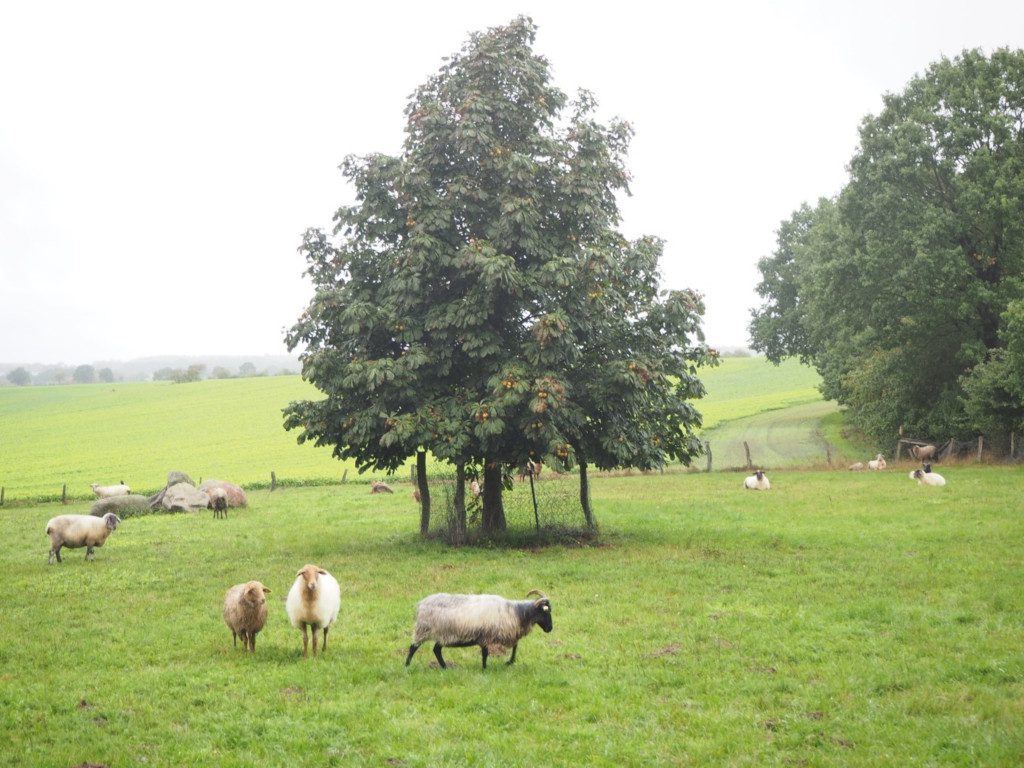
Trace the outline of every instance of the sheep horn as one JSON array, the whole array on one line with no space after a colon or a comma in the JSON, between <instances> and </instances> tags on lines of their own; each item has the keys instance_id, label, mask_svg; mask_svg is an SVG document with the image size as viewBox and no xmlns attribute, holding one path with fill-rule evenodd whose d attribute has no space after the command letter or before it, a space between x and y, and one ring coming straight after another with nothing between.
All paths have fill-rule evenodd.
<instances>
[{"instance_id":1,"label":"sheep horn","mask_svg":"<svg viewBox=\"0 0 1024 768\"><path fill-rule=\"evenodd\" d=\"M536 589L532 589L534 590L529 591L526 596L529 597L535 594L539 596L540 598L545 599L550 599L541 591Z\"/></svg>"}]
</instances>

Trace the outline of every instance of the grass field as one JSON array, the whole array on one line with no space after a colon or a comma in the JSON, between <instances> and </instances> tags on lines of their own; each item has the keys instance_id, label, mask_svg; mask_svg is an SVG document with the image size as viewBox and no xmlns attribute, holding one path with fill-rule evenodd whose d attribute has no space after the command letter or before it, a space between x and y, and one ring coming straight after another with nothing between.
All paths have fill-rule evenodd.
<instances>
[{"instance_id":1,"label":"grass field","mask_svg":"<svg viewBox=\"0 0 1024 768\"><path fill-rule=\"evenodd\" d=\"M329 449L296 444L297 433L283 431L281 411L291 400L316 399L320 393L297 376L203 381L189 384L127 383L50 387L0 388L0 483L9 502L60 498L64 483L71 498L90 498L89 483L111 484L124 480L135 490L149 494L163 487L168 471L185 471L195 478L220 478L248 487L269 483L271 471L283 482L337 481L346 470L355 479L354 465L333 460ZM741 433L771 435L767 451L758 450L758 460L770 466L806 463L805 447L814 441L818 428L813 419L797 413L797 422L780 429L787 407L822 404L815 371L790 360L777 367L760 358L727 358L720 367L701 371L710 395L696 404L705 419L705 436L712 440L715 452L722 446L722 467L742 465ZM738 424L740 420L762 414L775 424ZM713 428L728 428L722 438Z\"/></svg>"},{"instance_id":2,"label":"grass field","mask_svg":"<svg viewBox=\"0 0 1024 768\"><path fill-rule=\"evenodd\" d=\"M61 505L0 509L5 545L0 552L0 759L9 766L138 765L632 766L779 765L838 766L1018 766L1024 762L1024 536L1020 514L1024 472L994 468L952 467L946 489L918 488L902 470L868 474L809 472L776 473L770 493L743 492L734 473L594 478L593 497L604 535L601 547L450 549L415 536L417 513L407 496L371 497L364 486L253 491L250 506L219 522L204 513L128 519L89 563L81 550L66 552L64 564L47 566L45 524ZM416 600L433 591L483 591L523 597L530 588L544 589L553 600L554 632L524 638L514 668L494 662L483 672L475 648L448 650L449 671L432 668L429 649L421 650L408 670L403 665ZM299 631L288 628L282 602L296 570L308 561L330 569L343 585L343 611L326 656L303 661ZM228 586L254 577L272 588L270 618L253 657L233 647L219 612Z\"/></svg>"}]
</instances>

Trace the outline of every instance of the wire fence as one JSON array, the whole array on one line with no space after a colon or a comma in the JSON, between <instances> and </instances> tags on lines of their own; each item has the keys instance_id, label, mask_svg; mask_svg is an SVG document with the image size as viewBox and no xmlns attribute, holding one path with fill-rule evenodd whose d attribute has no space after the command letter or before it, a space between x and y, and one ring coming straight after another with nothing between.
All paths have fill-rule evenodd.
<instances>
[{"instance_id":1,"label":"wire fence","mask_svg":"<svg viewBox=\"0 0 1024 768\"><path fill-rule=\"evenodd\" d=\"M588 527L581 504L579 476L574 474L557 475L553 473L541 479L528 477L513 482L511 487L503 490L502 499L507 529L501 538L514 542L561 540L578 541L588 540L596 536L596 527ZM482 529L482 495L475 494L468 480L464 489L465 509L465 529L455 507L456 475L431 475L428 479L431 495L430 534L453 544L472 543L485 539Z\"/></svg>"}]
</instances>

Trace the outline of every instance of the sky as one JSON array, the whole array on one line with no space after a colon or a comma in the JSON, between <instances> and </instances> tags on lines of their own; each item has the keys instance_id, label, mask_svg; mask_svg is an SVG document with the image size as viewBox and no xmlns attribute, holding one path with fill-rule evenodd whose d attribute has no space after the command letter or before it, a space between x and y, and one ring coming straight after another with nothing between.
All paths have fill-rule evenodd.
<instances>
[{"instance_id":1,"label":"sky","mask_svg":"<svg viewBox=\"0 0 1024 768\"><path fill-rule=\"evenodd\" d=\"M750 310L759 304L757 260L773 252L778 225L803 203L836 195L845 183L863 117L879 112L885 92L899 92L932 62L970 48L1024 47L1024 3L988 0L685 3L483 2L150 2L0 1L0 362L79 364L165 354L280 354L285 333L312 297L298 246L306 227L330 228L333 211L354 199L337 166L348 154L400 153L408 96L475 32L528 14L539 27L535 50L551 61L554 84L571 95L583 87L597 96L601 118L623 117L636 130L628 161L632 195L621 200L625 236L656 235L666 240L661 279L665 288L694 288L706 296L705 334L712 347L747 345Z\"/></svg>"}]
</instances>

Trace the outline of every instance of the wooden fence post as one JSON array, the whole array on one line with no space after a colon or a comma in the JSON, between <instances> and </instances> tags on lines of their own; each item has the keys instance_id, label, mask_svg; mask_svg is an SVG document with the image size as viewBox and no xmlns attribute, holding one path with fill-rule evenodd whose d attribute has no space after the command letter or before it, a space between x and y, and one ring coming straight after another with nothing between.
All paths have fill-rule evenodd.
<instances>
[{"instance_id":1,"label":"wooden fence post","mask_svg":"<svg viewBox=\"0 0 1024 768\"><path fill-rule=\"evenodd\" d=\"M271 487L270 489L272 493L275 489L276 491L277 483L276 473L273 470L271 473Z\"/></svg>"},{"instance_id":2,"label":"wooden fence post","mask_svg":"<svg viewBox=\"0 0 1024 768\"><path fill-rule=\"evenodd\" d=\"M747 464L747 469L752 469L753 467L749 446L747 442L743 441L744 448L745 448Z\"/></svg>"},{"instance_id":3,"label":"wooden fence post","mask_svg":"<svg viewBox=\"0 0 1024 768\"><path fill-rule=\"evenodd\" d=\"M830 446L827 442L825 446L826 450L826 457L829 467L832 467L833 463Z\"/></svg>"},{"instance_id":4,"label":"wooden fence post","mask_svg":"<svg viewBox=\"0 0 1024 768\"><path fill-rule=\"evenodd\" d=\"M5 487L0 487L0 506L3 506L4 502L5 491Z\"/></svg>"},{"instance_id":5,"label":"wooden fence post","mask_svg":"<svg viewBox=\"0 0 1024 768\"><path fill-rule=\"evenodd\" d=\"M982 455L984 443L984 439L983 435L979 435L978 440L977 457L977 461L980 463L982 460Z\"/></svg>"},{"instance_id":6,"label":"wooden fence post","mask_svg":"<svg viewBox=\"0 0 1024 768\"><path fill-rule=\"evenodd\" d=\"M62 491L62 496L61 500L62 504L66 504L67 502L67 487L66 482L63 486Z\"/></svg>"},{"instance_id":7,"label":"wooden fence post","mask_svg":"<svg viewBox=\"0 0 1024 768\"><path fill-rule=\"evenodd\" d=\"M705 449L707 457L707 465L706 472L710 473L712 470L712 460L713 460L711 447L709 441L705 441Z\"/></svg>"},{"instance_id":8,"label":"wooden fence post","mask_svg":"<svg viewBox=\"0 0 1024 768\"><path fill-rule=\"evenodd\" d=\"M341 479L341 483L344 484L347 482L347 471L348 473L347 467L343 472L342 478Z\"/></svg>"}]
</instances>

